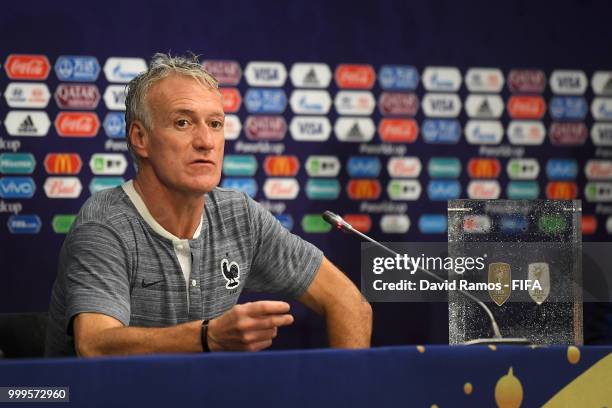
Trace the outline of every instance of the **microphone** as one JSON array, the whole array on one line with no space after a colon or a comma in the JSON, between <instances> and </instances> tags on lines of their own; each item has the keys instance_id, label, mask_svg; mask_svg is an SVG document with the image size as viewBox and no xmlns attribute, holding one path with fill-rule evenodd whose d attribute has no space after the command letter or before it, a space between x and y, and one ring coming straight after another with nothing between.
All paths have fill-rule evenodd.
<instances>
[{"instance_id":1,"label":"microphone","mask_svg":"<svg viewBox=\"0 0 612 408\"><path fill-rule=\"evenodd\" d=\"M457 291L477 304L484 310L488 317L494 334L493 338L475 339L464 343L465 345L494 344L525 345L532 344L527 338L504 338L501 334L499 327L489 307L479 299L470 293L458 288ZM325 221L340 230L346 233L352 233L374 244L385 251L395 256L399 254L381 243L355 229L340 216L330 211L325 211L322 216ZM436 274L421 267L412 262L416 269L425 274L441 282L445 281Z\"/></svg>"}]
</instances>

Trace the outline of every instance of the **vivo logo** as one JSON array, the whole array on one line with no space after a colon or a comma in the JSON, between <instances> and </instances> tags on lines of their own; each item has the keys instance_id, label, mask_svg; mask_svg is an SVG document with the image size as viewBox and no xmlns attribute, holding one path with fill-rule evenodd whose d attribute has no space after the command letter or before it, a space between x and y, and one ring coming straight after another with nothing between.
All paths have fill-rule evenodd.
<instances>
[{"instance_id":1,"label":"vivo logo","mask_svg":"<svg viewBox=\"0 0 612 408\"><path fill-rule=\"evenodd\" d=\"M294 63L291 68L290 73L291 80L294 87L309 88L327 88L331 81L332 75L330 68L327 64L319 63Z\"/></svg>"},{"instance_id":2,"label":"vivo logo","mask_svg":"<svg viewBox=\"0 0 612 408\"><path fill-rule=\"evenodd\" d=\"M410 226L410 219L407 215L399 214L387 214L383 215L380 221L380 227L383 233L392 234L404 234L409 230Z\"/></svg>"},{"instance_id":3,"label":"vivo logo","mask_svg":"<svg viewBox=\"0 0 612 408\"><path fill-rule=\"evenodd\" d=\"M342 115L371 115L376 105L375 99L370 91L341 91L336 94L334 101L334 105L337 112Z\"/></svg>"},{"instance_id":4,"label":"vivo logo","mask_svg":"<svg viewBox=\"0 0 612 408\"><path fill-rule=\"evenodd\" d=\"M586 89L588 82L586 75L583 71L565 70L555 70L551 75L549 82L553 93L564 95L583 95Z\"/></svg>"},{"instance_id":5,"label":"vivo logo","mask_svg":"<svg viewBox=\"0 0 612 408\"><path fill-rule=\"evenodd\" d=\"M81 82L95 82L97 79L100 72L100 66L96 57L90 56L60 56L55 63L55 73L60 81Z\"/></svg>"},{"instance_id":6,"label":"vivo logo","mask_svg":"<svg viewBox=\"0 0 612 408\"><path fill-rule=\"evenodd\" d=\"M427 119L423 123L421 131L424 141L431 144L454 144L458 143L461 136L461 126L457 120Z\"/></svg>"},{"instance_id":7,"label":"vivo logo","mask_svg":"<svg viewBox=\"0 0 612 408\"><path fill-rule=\"evenodd\" d=\"M247 194L252 198L254 198L256 194L258 189L257 184L255 180L251 178L225 178L222 180L221 187L223 188L235 190L243 192Z\"/></svg>"},{"instance_id":8,"label":"vivo logo","mask_svg":"<svg viewBox=\"0 0 612 408\"><path fill-rule=\"evenodd\" d=\"M264 89L250 88L245 95L245 104L248 112L253 113L262 113L279 114L283 113L286 107L287 101L285 93L282 89Z\"/></svg>"},{"instance_id":9,"label":"vivo logo","mask_svg":"<svg viewBox=\"0 0 612 408\"><path fill-rule=\"evenodd\" d=\"M2 177L0 180L0 198L11 199L31 198L34 194L36 190L36 185L31 177Z\"/></svg>"},{"instance_id":10,"label":"vivo logo","mask_svg":"<svg viewBox=\"0 0 612 408\"><path fill-rule=\"evenodd\" d=\"M470 92L483 92L496 93L500 92L504 84L504 78L501 70L494 68L469 68L465 77L466 86Z\"/></svg>"},{"instance_id":11,"label":"vivo logo","mask_svg":"<svg viewBox=\"0 0 612 408\"><path fill-rule=\"evenodd\" d=\"M147 66L145 60L140 58L125 58L111 57L106 62L103 69L108 82L122 83L126 83L128 82L142 72L147 70Z\"/></svg>"},{"instance_id":12,"label":"vivo logo","mask_svg":"<svg viewBox=\"0 0 612 408\"><path fill-rule=\"evenodd\" d=\"M548 179L553 180L573 180L577 178L578 172L578 165L576 160L572 159L549 159L546 165L546 172Z\"/></svg>"},{"instance_id":13,"label":"vivo logo","mask_svg":"<svg viewBox=\"0 0 612 408\"><path fill-rule=\"evenodd\" d=\"M11 234L35 234L39 233L42 225L40 218L36 215L11 215L7 222L8 229Z\"/></svg>"},{"instance_id":14,"label":"vivo logo","mask_svg":"<svg viewBox=\"0 0 612 408\"><path fill-rule=\"evenodd\" d=\"M588 111L587 101L582 97L572 96L558 97L552 97L549 108L549 111L553 119L583 120L586 116Z\"/></svg>"},{"instance_id":15,"label":"vivo logo","mask_svg":"<svg viewBox=\"0 0 612 408\"><path fill-rule=\"evenodd\" d=\"M294 90L291 96L290 101L291 108L295 114L317 114L324 115L329 112L331 105L331 98L328 92L324 90Z\"/></svg>"},{"instance_id":16,"label":"vivo logo","mask_svg":"<svg viewBox=\"0 0 612 408\"><path fill-rule=\"evenodd\" d=\"M288 200L292 200L296 198L299 192L300 188L298 183L296 179L292 178L270 178L265 181L263 188L266 198L271 199Z\"/></svg>"},{"instance_id":17,"label":"vivo logo","mask_svg":"<svg viewBox=\"0 0 612 408\"><path fill-rule=\"evenodd\" d=\"M516 145L541 145L546 137L546 130L542 122L534 121L511 121L507 129L508 138L511 144Z\"/></svg>"},{"instance_id":18,"label":"vivo logo","mask_svg":"<svg viewBox=\"0 0 612 408\"><path fill-rule=\"evenodd\" d=\"M457 94L437 94L427 93L423 99L423 109L426 116L440 118L453 118L458 116L461 110L462 104Z\"/></svg>"},{"instance_id":19,"label":"vivo logo","mask_svg":"<svg viewBox=\"0 0 612 408\"><path fill-rule=\"evenodd\" d=\"M265 62L255 61L247 64L244 74L248 84L252 86L279 87L283 86L287 77L287 73L284 65L280 62Z\"/></svg>"},{"instance_id":20,"label":"vivo logo","mask_svg":"<svg viewBox=\"0 0 612 408\"><path fill-rule=\"evenodd\" d=\"M430 200L435 201L445 201L459 198L461 194L461 186L459 182L454 180L431 180L427 187L427 194Z\"/></svg>"},{"instance_id":21,"label":"vivo logo","mask_svg":"<svg viewBox=\"0 0 612 408\"><path fill-rule=\"evenodd\" d=\"M420 79L419 74L416 68L412 66L402 65L383 65L379 71L378 75L379 83L382 89L389 90L414 90L417 88Z\"/></svg>"},{"instance_id":22,"label":"vivo logo","mask_svg":"<svg viewBox=\"0 0 612 408\"><path fill-rule=\"evenodd\" d=\"M462 77L459 70L453 67L428 67L424 70L422 79L425 89L429 91L446 91L455 92L461 87Z\"/></svg>"},{"instance_id":23,"label":"vivo logo","mask_svg":"<svg viewBox=\"0 0 612 408\"><path fill-rule=\"evenodd\" d=\"M319 142L328 140L331 133L331 125L327 117L323 116L313 116L309 117L303 116L294 116L290 124L290 130L292 138L297 141L308 141Z\"/></svg>"},{"instance_id":24,"label":"vivo logo","mask_svg":"<svg viewBox=\"0 0 612 408\"><path fill-rule=\"evenodd\" d=\"M126 129L125 116L123 113L115 112L108 112L103 122L103 127L107 137L114 139L126 139Z\"/></svg>"},{"instance_id":25,"label":"vivo logo","mask_svg":"<svg viewBox=\"0 0 612 408\"><path fill-rule=\"evenodd\" d=\"M353 156L348 159L347 164L347 170L349 177L357 178L376 177L380 174L381 166L380 160L374 156Z\"/></svg>"},{"instance_id":26,"label":"vivo logo","mask_svg":"<svg viewBox=\"0 0 612 408\"><path fill-rule=\"evenodd\" d=\"M491 145L500 143L503 137L503 127L499 121L469 120L464 129L467 142L471 144Z\"/></svg>"},{"instance_id":27,"label":"vivo logo","mask_svg":"<svg viewBox=\"0 0 612 408\"><path fill-rule=\"evenodd\" d=\"M470 94L467 98L465 104L465 110L469 117L473 118L496 119L502 116L504 108L504 103L499 95L484 95Z\"/></svg>"},{"instance_id":28,"label":"vivo logo","mask_svg":"<svg viewBox=\"0 0 612 408\"><path fill-rule=\"evenodd\" d=\"M372 139L375 133L376 129L372 119L368 118L362 118L340 117L337 120L334 126L334 131L339 141L346 142L359 142L363 143L368 142Z\"/></svg>"},{"instance_id":29,"label":"vivo logo","mask_svg":"<svg viewBox=\"0 0 612 408\"><path fill-rule=\"evenodd\" d=\"M341 188L339 181L335 179L309 179L306 184L305 188L307 197L312 200L334 200L338 198L340 194Z\"/></svg>"}]
</instances>

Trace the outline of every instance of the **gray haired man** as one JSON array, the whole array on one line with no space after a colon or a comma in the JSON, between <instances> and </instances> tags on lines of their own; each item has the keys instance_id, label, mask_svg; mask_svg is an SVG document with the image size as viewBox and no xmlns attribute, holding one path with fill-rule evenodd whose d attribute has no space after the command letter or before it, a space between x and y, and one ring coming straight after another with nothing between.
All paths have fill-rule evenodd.
<instances>
[{"instance_id":1,"label":"gray haired man","mask_svg":"<svg viewBox=\"0 0 612 408\"><path fill-rule=\"evenodd\" d=\"M287 303L279 301L264 301L236 304L243 289L273 293L296 299L325 317L330 345L334 347L368 347L371 335L372 311L352 282L312 245L284 229L271 214L243 193L219 188L224 148L224 111L217 82L196 59L155 54L149 68L129 83L126 116L129 146L138 166L137 177L121 186L95 194L83 206L63 245L51 301L46 353L53 356L68 355L92 356L125 354L245 350L255 351L270 347L278 328L294 322Z\"/></svg>"}]
</instances>

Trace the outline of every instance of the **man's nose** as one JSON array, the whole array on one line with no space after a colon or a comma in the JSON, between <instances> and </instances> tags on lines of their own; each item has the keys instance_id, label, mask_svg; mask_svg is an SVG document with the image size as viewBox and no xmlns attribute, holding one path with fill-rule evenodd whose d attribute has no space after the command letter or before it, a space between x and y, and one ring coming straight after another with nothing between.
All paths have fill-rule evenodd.
<instances>
[{"instance_id":1,"label":"man's nose","mask_svg":"<svg viewBox=\"0 0 612 408\"><path fill-rule=\"evenodd\" d=\"M214 139L215 135L208 125L202 125L197 128L193 140L193 145L196 149L211 150L214 148Z\"/></svg>"}]
</instances>

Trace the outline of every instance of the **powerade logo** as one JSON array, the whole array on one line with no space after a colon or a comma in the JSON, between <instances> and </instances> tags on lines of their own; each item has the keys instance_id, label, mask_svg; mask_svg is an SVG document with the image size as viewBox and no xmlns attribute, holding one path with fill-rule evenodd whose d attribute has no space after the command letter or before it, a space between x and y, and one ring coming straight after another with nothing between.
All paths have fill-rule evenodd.
<instances>
[{"instance_id":1,"label":"powerade logo","mask_svg":"<svg viewBox=\"0 0 612 408\"><path fill-rule=\"evenodd\" d=\"M40 231L42 224L40 218L36 215L13 215L9 217L7 224L10 234L36 234Z\"/></svg>"},{"instance_id":2,"label":"powerade logo","mask_svg":"<svg viewBox=\"0 0 612 408\"><path fill-rule=\"evenodd\" d=\"M7 174L31 174L34 170L36 166L36 161L33 155L29 153L2 153L0 156L0 173Z\"/></svg>"},{"instance_id":3,"label":"powerade logo","mask_svg":"<svg viewBox=\"0 0 612 408\"><path fill-rule=\"evenodd\" d=\"M539 184L535 181L510 181L507 186L506 192L508 199L515 200L529 200L538 199L540 191Z\"/></svg>"},{"instance_id":4,"label":"powerade logo","mask_svg":"<svg viewBox=\"0 0 612 408\"><path fill-rule=\"evenodd\" d=\"M123 113L115 112L109 112L106 116L103 123L104 130L107 136L107 137L115 139L122 139L126 138L126 129L125 116Z\"/></svg>"},{"instance_id":5,"label":"powerade logo","mask_svg":"<svg viewBox=\"0 0 612 408\"><path fill-rule=\"evenodd\" d=\"M89 185L89 190L92 195L100 191L116 187L121 185L126 181L121 177L93 177Z\"/></svg>"},{"instance_id":6,"label":"powerade logo","mask_svg":"<svg viewBox=\"0 0 612 408\"><path fill-rule=\"evenodd\" d=\"M577 178L578 172L578 165L576 160L572 159L549 159L546 165L546 173L548 178L552 180L573 180Z\"/></svg>"},{"instance_id":7,"label":"powerade logo","mask_svg":"<svg viewBox=\"0 0 612 408\"><path fill-rule=\"evenodd\" d=\"M424 214L419 217L418 223L418 227L420 232L424 234L436 234L445 233L447 229L447 219L444 215L440 214Z\"/></svg>"},{"instance_id":8,"label":"powerade logo","mask_svg":"<svg viewBox=\"0 0 612 408\"><path fill-rule=\"evenodd\" d=\"M257 192L257 184L255 180L251 178L226 178L221 182L221 187L224 188L236 190L244 192L253 198Z\"/></svg>"},{"instance_id":9,"label":"powerade logo","mask_svg":"<svg viewBox=\"0 0 612 408\"><path fill-rule=\"evenodd\" d=\"M36 189L36 185L31 177L4 177L0 179L0 198L10 199L31 198L34 194Z\"/></svg>"},{"instance_id":10,"label":"powerade logo","mask_svg":"<svg viewBox=\"0 0 612 408\"><path fill-rule=\"evenodd\" d=\"M430 178L456 178L460 176L461 170L461 163L458 158L450 157L432 157L428 163L427 169Z\"/></svg>"},{"instance_id":11,"label":"powerade logo","mask_svg":"<svg viewBox=\"0 0 612 408\"><path fill-rule=\"evenodd\" d=\"M561 97L557 96L552 98L549 108L552 119L560 119L581 120L585 118L587 114L588 108L585 98L574 96L569 96Z\"/></svg>"},{"instance_id":12,"label":"powerade logo","mask_svg":"<svg viewBox=\"0 0 612 408\"><path fill-rule=\"evenodd\" d=\"M54 69L57 76L60 81L80 82L95 82L99 76L100 70L100 66L97 59L92 56L60 56L56 62Z\"/></svg>"},{"instance_id":13,"label":"powerade logo","mask_svg":"<svg viewBox=\"0 0 612 408\"><path fill-rule=\"evenodd\" d=\"M383 65L379 72L378 77L381 88L388 90L415 90L417 87L420 79L419 74L416 68L412 66L392 65Z\"/></svg>"},{"instance_id":14,"label":"powerade logo","mask_svg":"<svg viewBox=\"0 0 612 408\"><path fill-rule=\"evenodd\" d=\"M309 179L306 184L306 194L309 199L314 200L334 200L338 198L340 194L341 188L339 181L335 179Z\"/></svg>"},{"instance_id":15,"label":"powerade logo","mask_svg":"<svg viewBox=\"0 0 612 408\"><path fill-rule=\"evenodd\" d=\"M427 189L427 194L430 200L435 201L445 201L459 198L461 191L461 186L458 181L444 180L433 180L429 182Z\"/></svg>"},{"instance_id":16,"label":"powerade logo","mask_svg":"<svg viewBox=\"0 0 612 408\"><path fill-rule=\"evenodd\" d=\"M455 120L431 119L426 119L423 123L421 131L424 141L431 144L454 144L458 143L461 135L461 127L459 121Z\"/></svg>"},{"instance_id":17,"label":"powerade logo","mask_svg":"<svg viewBox=\"0 0 612 408\"><path fill-rule=\"evenodd\" d=\"M293 229L294 223L292 216L288 214L276 214L275 217L283 227L290 231Z\"/></svg>"},{"instance_id":18,"label":"powerade logo","mask_svg":"<svg viewBox=\"0 0 612 408\"><path fill-rule=\"evenodd\" d=\"M509 215L507 216L503 216L500 221L500 228L503 233L508 234L514 234L523 233L528 230L528 223L527 219L523 216L519 215Z\"/></svg>"},{"instance_id":19,"label":"powerade logo","mask_svg":"<svg viewBox=\"0 0 612 408\"><path fill-rule=\"evenodd\" d=\"M347 165L347 170L349 177L356 178L366 178L370 177L375 178L380 174L381 166L381 162L377 157L373 156L353 156L348 159Z\"/></svg>"},{"instance_id":20,"label":"powerade logo","mask_svg":"<svg viewBox=\"0 0 612 408\"><path fill-rule=\"evenodd\" d=\"M245 96L245 104L248 112L253 113L262 113L279 114L284 112L287 104L287 98L284 91L280 89L255 89L253 88L248 90Z\"/></svg>"},{"instance_id":21,"label":"powerade logo","mask_svg":"<svg viewBox=\"0 0 612 408\"><path fill-rule=\"evenodd\" d=\"M254 155L226 155L223 162L223 174L227 176L253 176L257 169L257 161Z\"/></svg>"}]
</instances>

